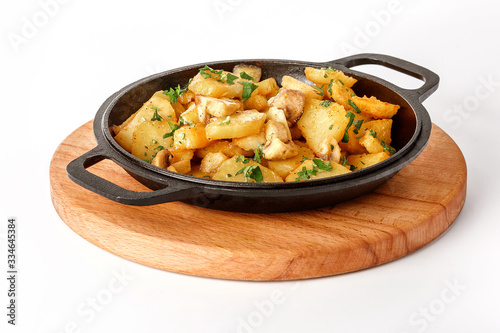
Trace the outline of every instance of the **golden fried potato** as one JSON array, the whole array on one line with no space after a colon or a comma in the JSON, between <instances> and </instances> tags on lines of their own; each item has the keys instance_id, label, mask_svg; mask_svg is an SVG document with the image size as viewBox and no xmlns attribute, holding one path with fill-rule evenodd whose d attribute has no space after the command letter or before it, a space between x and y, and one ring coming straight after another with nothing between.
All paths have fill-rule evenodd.
<instances>
[{"instance_id":1,"label":"golden fried potato","mask_svg":"<svg viewBox=\"0 0 500 333\"><path fill-rule=\"evenodd\" d=\"M349 121L346 115L345 109L340 105L334 102L332 102L327 105L316 99L306 99L306 103L304 108L304 112L301 118L297 123L298 126L309 147L317 154L321 149L320 147L322 143L328 135L333 135L333 136L337 142L341 141L344 135L345 129Z\"/></svg>"},{"instance_id":2,"label":"golden fried potato","mask_svg":"<svg viewBox=\"0 0 500 333\"><path fill-rule=\"evenodd\" d=\"M177 118L176 113L170 103L170 97L163 94L163 91L158 91L134 114L126 121L124 126L119 131L117 135L116 133L115 139L123 148L131 153L133 135L136 126L141 123L147 121L166 121L177 122Z\"/></svg>"},{"instance_id":3,"label":"golden fried potato","mask_svg":"<svg viewBox=\"0 0 500 333\"><path fill-rule=\"evenodd\" d=\"M246 111L240 111L235 113L234 115L223 118L218 118L214 117L210 123L206 127L207 140L226 139L239 138L254 135L260 132L266 119L266 115L255 110L248 110Z\"/></svg>"},{"instance_id":4,"label":"golden fried potato","mask_svg":"<svg viewBox=\"0 0 500 333\"><path fill-rule=\"evenodd\" d=\"M330 177L347 173L351 172L349 169L337 163L329 161L323 161L319 159L315 159L313 160L306 160L302 163L286 177L285 181L288 182L318 179ZM321 167L317 165L321 165Z\"/></svg>"},{"instance_id":5,"label":"golden fried potato","mask_svg":"<svg viewBox=\"0 0 500 333\"><path fill-rule=\"evenodd\" d=\"M173 129L169 125L168 121L145 121L136 126L133 135L131 146L131 153L139 159L147 161L151 161L154 156L157 153L162 150L171 150L173 143L173 136L163 137Z\"/></svg>"},{"instance_id":6,"label":"golden fried potato","mask_svg":"<svg viewBox=\"0 0 500 333\"><path fill-rule=\"evenodd\" d=\"M323 100L323 91L315 86L312 86L307 84L292 77L288 76L283 76L282 81L282 88L285 89L299 90L304 94L306 98L316 99Z\"/></svg>"},{"instance_id":7,"label":"golden fried potato","mask_svg":"<svg viewBox=\"0 0 500 333\"><path fill-rule=\"evenodd\" d=\"M385 118L392 118L396 114L399 109L399 106L378 100L376 97L360 97L354 96L350 98L354 104L358 107L360 111L376 119Z\"/></svg>"},{"instance_id":8,"label":"golden fried potato","mask_svg":"<svg viewBox=\"0 0 500 333\"><path fill-rule=\"evenodd\" d=\"M378 163L390 157L390 155L385 152L379 152L381 153L369 154L363 154L351 155L347 156L347 163L355 167L355 170L361 169Z\"/></svg>"},{"instance_id":9,"label":"golden fried potato","mask_svg":"<svg viewBox=\"0 0 500 333\"><path fill-rule=\"evenodd\" d=\"M342 82L342 84L349 88L350 88L358 81L354 78L350 77L346 75L341 71L331 68L326 68L318 69L310 67L306 67L304 71L307 79L313 82L319 86L323 85L328 86L331 80L337 81L338 82Z\"/></svg>"},{"instance_id":10,"label":"golden fried potato","mask_svg":"<svg viewBox=\"0 0 500 333\"><path fill-rule=\"evenodd\" d=\"M192 126L190 125L181 127L174 132L174 150L184 150L204 148L210 144L210 140L207 139L205 126L198 124Z\"/></svg>"},{"instance_id":11,"label":"golden fried potato","mask_svg":"<svg viewBox=\"0 0 500 333\"><path fill-rule=\"evenodd\" d=\"M282 178L278 174L249 158L245 158L241 155L239 156L235 156L230 159L223 162L216 173L212 177L213 180L220 180L238 182L261 182L265 183L270 182L283 182Z\"/></svg>"}]
</instances>

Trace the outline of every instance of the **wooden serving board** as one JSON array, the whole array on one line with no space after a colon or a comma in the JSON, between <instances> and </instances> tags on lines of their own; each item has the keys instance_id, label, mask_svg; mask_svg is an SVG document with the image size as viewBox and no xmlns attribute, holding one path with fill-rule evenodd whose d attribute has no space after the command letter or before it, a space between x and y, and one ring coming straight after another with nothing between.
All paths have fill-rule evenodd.
<instances>
[{"instance_id":1,"label":"wooden serving board","mask_svg":"<svg viewBox=\"0 0 500 333\"><path fill-rule=\"evenodd\" d=\"M52 201L62 220L75 232L88 241L105 250L132 261L164 270L200 276L241 280L291 280L327 276L354 271L379 265L412 253L438 237L452 224L462 209L466 194L466 164L460 149L444 131L434 125L429 143L423 153L388 182L370 194L336 206L311 211L276 214L244 214L205 209L178 202L142 207L123 205L102 197L75 184L65 175L68 162L96 146L91 121L70 134L60 145L53 156L50 168L50 178ZM117 184L132 190L143 191L149 190L107 159L88 169Z\"/></svg>"}]
</instances>

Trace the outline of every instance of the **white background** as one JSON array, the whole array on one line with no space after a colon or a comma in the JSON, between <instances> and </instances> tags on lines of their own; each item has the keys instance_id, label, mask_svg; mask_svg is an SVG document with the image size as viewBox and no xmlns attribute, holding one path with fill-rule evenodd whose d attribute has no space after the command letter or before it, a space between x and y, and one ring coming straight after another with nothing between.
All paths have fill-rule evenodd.
<instances>
[{"instance_id":1,"label":"white background","mask_svg":"<svg viewBox=\"0 0 500 333\"><path fill-rule=\"evenodd\" d=\"M0 9L1 84L0 245L0 267L6 272L6 218L17 217L19 242L18 326L6 325L7 282L0 273L0 326L2 332L78 332L469 332L500 332L500 241L498 171L500 83L499 10L497 2L481 0L462 2L428 0L418 1L245 1L241 0L169 1L144 0L135 2L86 0L2 1ZM105 98L130 82L160 71L213 60L264 58L327 61L362 52L382 53L400 57L435 71L441 77L440 88L424 103L434 123L444 129L460 146L468 163L468 195L463 211L452 227L439 239L415 253L379 267L340 276L295 282L256 283L200 278L161 271L124 260L90 244L68 228L55 212L49 194L49 163L58 144L75 129L91 119ZM420 82L392 72L376 70L377 74L408 88L418 87Z\"/></svg>"}]
</instances>

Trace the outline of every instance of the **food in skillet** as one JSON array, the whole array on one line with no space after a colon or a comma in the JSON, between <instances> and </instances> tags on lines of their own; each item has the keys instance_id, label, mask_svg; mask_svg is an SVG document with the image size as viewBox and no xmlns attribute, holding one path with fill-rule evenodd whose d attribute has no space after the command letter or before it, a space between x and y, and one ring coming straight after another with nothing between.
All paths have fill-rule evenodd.
<instances>
[{"instance_id":1,"label":"food in skillet","mask_svg":"<svg viewBox=\"0 0 500 333\"><path fill-rule=\"evenodd\" d=\"M392 118L397 112L400 106L381 101L375 97L357 96L352 89L357 80L333 68L305 68L305 75L314 85L307 84L290 76L281 77L281 88L273 77L261 80L262 73L259 67L242 64L234 67L232 72L213 69L207 66L201 68L184 89L179 86L155 93L140 109L120 125L114 126L115 139L123 148L139 158L161 168L188 175L216 180L243 182L288 182L331 177L367 167L389 158L396 151L391 145Z\"/></svg>"}]
</instances>

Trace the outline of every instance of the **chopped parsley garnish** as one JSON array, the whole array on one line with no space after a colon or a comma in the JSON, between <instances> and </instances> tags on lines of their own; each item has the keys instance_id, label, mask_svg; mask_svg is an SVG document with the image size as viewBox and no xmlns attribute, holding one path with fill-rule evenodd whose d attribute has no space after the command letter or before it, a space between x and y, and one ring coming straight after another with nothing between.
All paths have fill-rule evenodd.
<instances>
[{"instance_id":1,"label":"chopped parsley garnish","mask_svg":"<svg viewBox=\"0 0 500 333\"><path fill-rule=\"evenodd\" d=\"M233 85L234 84L234 80L238 79L238 77L230 73L225 74L226 82L231 85ZM224 74L221 76L224 77Z\"/></svg>"},{"instance_id":2,"label":"chopped parsley garnish","mask_svg":"<svg viewBox=\"0 0 500 333\"><path fill-rule=\"evenodd\" d=\"M354 102L350 99L348 99L348 103L357 113L361 113L361 111Z\"/></svg>"},{"instance_id":3,"label":"chopped parsley garnish","mask_svg":"<svg viewBox=\"0 0 500 333\"><path fill-rule=\"evenodd\" d=\"M321 159L313 159L313 161L315 164L320 170L320 172L325 171L332 171L332 166L330 161L323 162Z\"/></svg>"},{"instance_id":4,"label":"chopped parsley garnish","mask_svg":"<svg viewBox=\"0 0 500 333\"><path fill-rule=\"evenodd\" d=\"M229 125L231 120L231 117L229 116L227 116L224 120L220 122L220 125Z\"/></svg>"},{"instance_id":5,"label":"chopped parsley garnish","mask_svg":"<svg viewBox=\"0 0 500 333\"><path fill-rule=\"evenodd\" d=\"M327 68L321 68L321 70L324 70L328 72L335 72L338 71L330 66Z\"/></svg>"},{"instance_id":6,"label":"chopped parsley garnish","mask_svg":"<svg viewBox=\"0 0 500 333\"><path fill-rule=\"evenodd\" d=\"M312 165L312 169L308 170L307 170L306 166L303 166L301 171L297 173L297 177L295 180L297 181L302 180L306 180L311 178L311 175L315 175L319 172L330 171L332 171L332 166L330 161L324 162L320 159L313 159L314 164ZM308 158L304 158L303 160L304 160Z\"/></svg>"},{"instance_id":7,"label":"chopped parsley garnish","mask_svg":"<svg viewBox=\"0 0 500 333\"><path fill-rule=\"evenodd\" d=\"M196 124L192 122L187 121L183 116L178 117L180 118L179 123L180 126L187 125L192 126L196 126Z\"/></svg>"},{"instance_id":8,"label":"chopped parsley garnish","mask_svg":"<svg viewBox=\"0 0 500 333\"><path fill-rule=\"evenodd\" d=\"M324 93L322 89L324 87L324 83L321 87L313 86L312 87L316 90L316 94L320 95L318 96L323 96Z\"/></svg>"},{"instance_id":9,"label":"chopped parsley garnish","mask_svg":"<svg viewBox=\"0 0 500 333\"><path fill-rule=\"evenodd\" d=\"M343 136L342 142L347 143L349 140L349 136L348 131L351 125L353 124L355 116L352 112L349 111L345 116L345 117L349 117L349 120L348 124L345 129L344 138Z\"/></svg>"},{"instance_id":10,"label":"chopped parsley garnish","mask_svg":"<svg viewBox=\"0 0 500 333\"><path fill-rule=\"evenodd\" d=\"M332 85L334 81L335 80L331 79L328 87L328 93L329 91L330 95L333 95L332 90Z\"/></svg>"},{"instance_id":11,"label":"chopped parsley garnish","mask_svg":"<svg viewBox=\"0 0 500 333\"><path fill-rule=\"evenodd\" d=\"M300 162L302 163L307 160L308 160L310 159L306 156L304 156Z\"/></svg>"},{"instance_id":12,"label":"chopped parsley garnish","mask_svg":"<svg viewBox=\"0 0 500 333\"><path fill-rule=\"evenodd\" d=\"M363 120L357 120L353 121L353 124L355 128L353 131L355 134L358 134L361 126L363 122Z\"/></svg>"},{"instance_id":13,"label":"chopped parsley garnish","mask_svg":"<svg viewBox=\"0 0 500 333\"><path fill-rule=\"evenodd\" d=\"M343 86L344 86L344 84L339 78L337 79L339 83Z\"/></svg>"},{"instance_id":14,"label":"chopped parsley garnish","mask_svg":"<svg viewBox=\"0 0 500 333\"><path fill-rule=\"evenodd\" d=\"M252 94L254 90L258 88L258 86L251 82L241 82L242 86L243 84L242 98L242 102L246 101L251 95Z\"/></svg>"},{"instance_id":15,"label":"chopped parsley garnish","mask_svg":"<svg viewBox=\"0 0 500 333\"><path fill-rule=\"evenodd\" d=\"M232 174L227 174L226 176L227 178L232 177Z\"/></svg>"},{"instance_id":16,"label":"chopped parsley garnish","mask_svg":"<svg viewBox=\"0 0 500 333\"><path fill-rule=\"evenodd\" d=\"M262 163L262 158L264 157L263 150L262 152L263 147L262 144L259 144L258 148L255 148L254 150L255 154L254 157L254 161L259 162L257 163Z\"/></svg>"},{"instance_id":17,"label":"chopped parsley garnish","mask_svg":"<svg viewBox=\"0 0 500 333\"><path fill-rule=\"evenodd\" d=\"M199 70L200 71L200 75L206 79L209 78L211 78L211 74L205 71L207 71L207 70L211 72L215 71L214 70L208 66L206 64L204 67Z\"/></svg>"},{"instance_id":18,"label":"chopped parsley garnish","mask_svg":"<svg viewBox=\"0 0 500 333\"><path fill-rule=\"evenodd\" d=\"M252 178L255 182L259 182L258 183L263 181L263 175L261 170L259 166L253 165L251 166L246 166L239 170L235 175L236 176L240 174L244 175L245 182L251 182Z\"/></svg>"},{"instance_id":19,"label":"chopped parsley garnish","mask_svg":"<svg viewBox=\"0 0 500 333\"><path fill-rule=\"evenodd\" d=\"M354 165L350 165L350 168L348 168L352 171L356 169L356 166Z\"/></svg>"},{"instance_id":20,"label":"chopped parsley garnish","mask_svg":"<svg viewBox=\"0 0 500 333\"><path fill-rule=\"evenodd\" d=\"M384 152L387 151L391 154L394 154L396 152L394 148L389 145L388 145L383 141L381 141L381 145L382 145L384 149L383 150Z\"/></svg>"},{"instance_id":21,"label":"chopped parsley garnish","mask_svg":"<svg viewBox=\"0 0 500 333\"><path fill-rule=\"evenodd\" d=\"M323 100L319 105L323 107L329 107L329 106L332 102L329 100Z\"/></svg>"},{"instance_id":22,"label":"chopped parsley garnish","mask_svg":"<svg viewBox=\"0 0 500 333\"><path fill-rule=\"evenodd\" d=\"M232 85L234 84L234 80L238 79L239 78L235 75L231 73L224 73L223 69L219 70L215 70L210 67L206 65L203 68L199 69L200 75L206 79L211 78L213 78L220 82L225 83L229 83L227 84ZM213 76L211 75L214 74Z\"/></svg>"},{"instance_id":23,"label":"chopped parsley garnish","mask_svg":"<svg viewBox=\"0 0 500 333\"><path fill-rule=\"evenodd\" d=\"M164 140L165 139L169 137L173 136L175 131L180 128L180 126L176 124L173 124L169 121L167 121L169 125L170 126L171 132L165 133L163 136Z\"/></svg>"},{"instance_id":24,"label":"chopped parsley garnish","mask_svg":"<svg viewBox=\"0 0 500 333\"><path fill-rule=\"evenodd\" d=\"M254 78L249 75L245 72L244 71L240 73L240 77L243 79L245 79L249 80L254 81Z\"/></svg>"},{"instance_id":25,"label":"chopped parsley garnish","mask_svg":"<svg viewBox=\"0 0 500 333\"><path fill-rule=\"evenodd\" d=\"M161 110L160 109L154 106L151 106L151 109L155 110L154 111L153 115L151 119L151 121L160 121L164 119L158 114L160 113L157 113Z\"/></svg>"},{"instance_id":26,"label":"chopped parsley garnish","mask_svg":"<svg viewBox=\"0 0 500 333\"><path fill-rule=\"evenodd\" d=\"M302 167L302 171L301 171L297 173L297 177L295 180L295 181L306 180L312 178L309 176L314 175L316 175L318 171L317 166L316 168L314 164L313 169L309 170L304 166Z\"/></svg>"},{"instance_id":27,"label":"chopped parsley garnish","mask_svg":"<svg viewBox=\"0 0 500 333\"><path fill-rule=\"evenodd\" d=\"M183 94L185 90L180 89L180 85L176 85L178 86L174 89L170 87L168 91L166 90L163 91L163 94L169 96L170 98L170 103L173 104L177 103L177 98Z\"/></svg>"},{"instance_id":28,"label":"chopped parsley garnish","mask_svg":"<svg viewBox=\"0 0 500 333\"><path fill-rule=\"evenodd\" d=\"M377 133L371 129L369 129L369 135L373 136L375 139L377 137Z\"/></svg>"},{"instance_id":29,"label":"chopped parsley garnish","mask_svg":"<svg viewBox=\"0 0 500 333\"><path fill-rule=\"evenodd\" d=\"M346 166L347 162L347 158L346 156L342 156L340 160L340 164L343 166Z\"/></svg>"},{"instance_id":30,"label":"chopped parsley garnish","mask_svg":"<svg viewBox=\"0 0 500 333\"><path fill-rule=\"evenodd\" d=\"M333 125L332 123L329 127L329 130L332 130L333 126Z\"/></svg>"},{"instance_id":31,"label":"chopped parsley garnish","mask_svg":"<svg viewBox=\"0 0 500 333\"><path fill-rule=\"evenodd\" d=\"M238 162L243 162L241 163L246 164L250 162L252 160L249 158L245 158L245 156L243 155L239 155L236 159L235 161Z\"/></svg>"},{"instance_id":32,"label":"chopped parsley garnish","mask_svg":"<svg viewBox=\"0 0 500 333\"><path fill-rule=\"evenodd\" d=\"M154 145L156 145L158 143L156 139L152 139L153 146Z\"/></svg>"}]
</instances>

